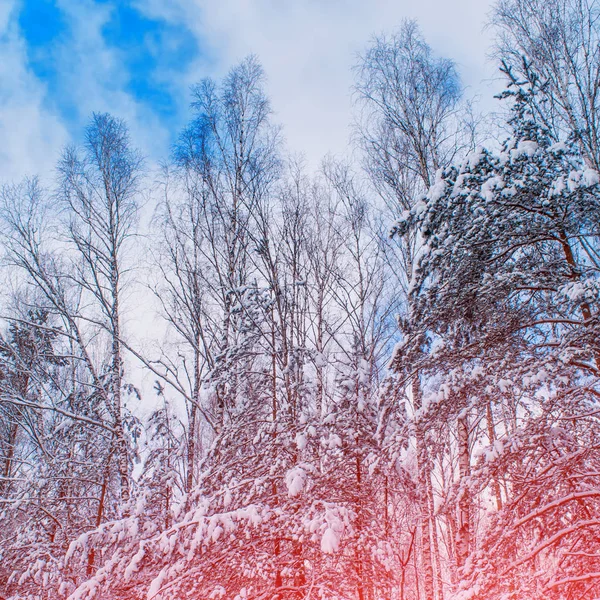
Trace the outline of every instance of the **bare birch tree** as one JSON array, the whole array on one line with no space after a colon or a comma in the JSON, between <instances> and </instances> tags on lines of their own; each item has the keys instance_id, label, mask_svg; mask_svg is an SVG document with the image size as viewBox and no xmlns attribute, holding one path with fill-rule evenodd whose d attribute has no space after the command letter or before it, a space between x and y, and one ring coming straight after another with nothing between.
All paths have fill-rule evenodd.
<instances>
[{"instance_id":1,"label":"bare birch tree","mask_svg":"<svg viewBox=\"0 0 600 600\"><path fill-rule=\"evenodd\" d=\"M538 89L539 101L531 103L531 109L543 125L548 128L555 140L563 140L572 135L577 139L583 153L590 165L598 169L600 164L600 4L596 0L500 0L495 6L492 23L497 32L496 53L516 81L527 81Z\"/></svg>"},{"instance_id":2,"label":"bare birch tree","mask_svg":"<svg viewBox=\"0 0 600 600\"><path fill-rule=\"evenodd\" d=\"M358 142L364 153L367 172L393 220L410 211L425 191L432 185L436 171L450 162L468 141L463 139L461 132L461 110L462 87L454 64L451 60L436 57L413 21L406 21L395 36L376 38L361 58L357 68L358 81L356 89L359 112ZM420 546L423 574L423 590L427 600L441 597L441 572L436 521L433 516L433 503L431 477L431 459L424 439L423 424L419 422L422 394L418 371L412 381L412 399L415 415L415 437L417 446L418 474L421 502ZM397 270L399 290L406 294L413 272L418 239L408 234L398 246L403 268Z\"/></svg>"},{"instance_id":3,"label":"bare birch tree","mask_svg":"<svg viewBox=\"0 0 600 600\"><path fill-rule=\"evenodd\" d=\"M120 480L121 500L125 511L130 495L128 443L123 421L122 293L127 266L125 253L136 224L142 160L140 154L131 147L128 131L124 122L107 114L94 114L85 132L85 142L82 149L71 147L65 150L58 166L60 177L60 197L64 204L68 221L68 241L76 250L72 278L94 301L94 314L87 319L95 322L109 335L110 357L105 380L101 388L112 416L115 439L115 451Z\"/></svg>"}]
</instances>

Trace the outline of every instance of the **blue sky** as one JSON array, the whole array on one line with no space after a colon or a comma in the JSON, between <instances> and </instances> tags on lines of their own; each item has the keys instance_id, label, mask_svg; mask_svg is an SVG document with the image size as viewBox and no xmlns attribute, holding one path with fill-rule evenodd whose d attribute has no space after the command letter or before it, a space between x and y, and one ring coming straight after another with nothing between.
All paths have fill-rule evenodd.
<instances>
[{"instance_id":1,"label":"blue sky","mask_svg":"<svg viewBox=\"0 0 600 600\"><path fill-rule=\"evenodd\" d=\"M153 162L168 157L170 145L188 118L189 86L205 76L219 77L250 52L258 55L268 76L268 89L278 122L282 124L291 151L304 153L313 166L328 152L345 153L352 116L352 64L373 34L392 30L405 18L417 18L429 42L437 52L456 60L471 93L492 96L484 81L494 70L485 60L490 36L484 29L489 0L345 0L0 0L0 140L0 180L16 180L26 174L50 175L59 149L66 143L77 140L91 111L108 111L128 121L134 142Z\"/></svg>"},{"instance_id":2,"label":"blue sky","mask_svg":"<svg viewBox=\"0 0 600 600\"><path fill-rule=\"evenodd\" d=\"M113 2L103 1L89 2L87 12L97 18L97 33L119 64L119 76L104 83L106 90L122 90L138 102L148 106L169 126L177 126L180 96L170 87L165 74L174 79L183 78L193 62L201 56L208 60L210 51L201 47L200 40L182 23L173 24L159 17L145 15L134 3L125 1ZM77 123L82 116L77 105L69 93L70 77L80 57L70 54L70 49L77 44L78 17L57 0L29 0L22 3L18 15L18 26L27 45L27 58L32 73L47 85L48 100L65 121Z\"/></svg>"}]
</instances>

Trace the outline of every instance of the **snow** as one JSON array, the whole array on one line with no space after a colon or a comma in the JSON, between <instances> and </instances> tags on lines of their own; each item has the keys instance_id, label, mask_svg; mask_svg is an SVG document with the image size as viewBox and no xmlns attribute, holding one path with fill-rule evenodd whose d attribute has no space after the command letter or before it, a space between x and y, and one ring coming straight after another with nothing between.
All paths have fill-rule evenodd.
<instances>
[{"instance_id":1,"label":"snow","mask_svg":"<svg viewBox=\"0 0 600 600\"><path fill-rule=\"evenodd\" d=\"M339 435L332 433L329 437L327 443L327 447L331 449L335 448L343 446L342 445L342 441Z\"/></svg>"},{"instance_id":2,"label":"snow","mask_svg":"<svg viewBox=\"0 0 600 600\"><path fill-rule=\"evenodd\" d=\"M139 569L140 564L145 555L145 546L144 542L141 542L138 552L134 556L125 570L124 574L125 582L131 579L132 575L136 573Z\"/></svg>"},{"instance_id":3,"label":"snow","mask_svg":"<svg viewBox=\"0 0 600 600\"><path fill-rule=\"evenodd\" d=\"M600 181L600 177L597 171L591 168L587 168L583 170L572 170L569 175L567 185L569 192L573 192L581 188L588 188L597 186Z\"/></svg>"},{"instance_id":4,"label":"snow","mask_svg":"<svg viewBox=\"0 0 600 600\"><path fill-rule=\"evenodd\" d=\"M301 434L300 432L296 434L295 439L295 443L299 451L301 451L305 449L307 445L308 442L306 437L302 432Z\"/></svg>"},{"instance_id":5,"label":"snow","mask_svg":"<svg viewBox=\"0 0 600 600\"><path fill-rule=\"evenodd\" d=\"M585 185L589 187L596 185L600 182L600 178L599 174L596 170L588 168L583 171L582 179Z\"/></svg>"},{"instance_id":6,"label":"snow","mask_svg":"<svg viewBox=\"0 0 600 600\"><path fill-rule=\"evenodd\" d=\"M502 393L506 393L511 390L514 384L511 380L502 378L504 379L502 379L498 380L497 385L498 387Z\"/></svg>"},{"instance_id":7,"label":"snow","mask_svg":"<svg viewBox=\"0 0 600 600\"><path fill-rule=\"evenodd\" d=\"M478 165L481 161L485 155L485 151L483 147L479 146L473 151L469 152L466 158L465 165L472 172Z\"/></svg>"},{"instance_id":8,"label":"snow","mask_svg":"<svg viewBox=\"0 0 600 600\"><path fill-rule=\"evenodd\" d=\"M219 525L214 528L210 537L212 542L216 542L221 536L224 530L223 529L220 525Z\"/></svg>"},{"instance_id":9,"label":"snow","mask_svg":"<svg viewBox=\"0 0 600 600\"><path fill-rule=\"evenodd\" d=\"M288 471L285 477L285 481L288 491L288 496L293 497L298 496L304 488L306 477L306 473L302 467L296 466Z\"/></svg>"},{"instance_id":10,"label":"snow","mask_svg":"<svg viewBox=\"0 0 600 600\"><path fill-rule=\"evenodd\" d=\"M489 463L494 461L501 456L504 449L504 445L501 440L495 440L493 444L484 449L484 455L485 461Z\"/></svg>"},{"instance_id":11,"label":"snow","mask_svg":"<svg viewBox=\"0 0 600 600\"><path fill-rule=\"evenodd\" d=\"M568 148L564 141L560 141L562 142L557 142L553 144L549 147L549 151L550 151L554 153L560 153L565 152L569 149Z\"/></svg>"},{"instance_id":12,"label":"snow","mask_svg":"<svg viewBox=\"0 0 600 600\"><path fill-rule=\"evenodd\" d=\"M510 156L512 160L516 160L520 159L524 157L532 157L539 148L538 142L526 140L520 140L515 149L510 150Z\"/></svg>"},{"instance_id":13,"label":"snow","mask_svg":"<svg viewBox=\"0 0 600 600\"><path fill-rule=\"evenodd\" d=\"M96 591L99 587L99 582L93 578L85 582L74 591L68 598L68 600L84 600L88 598L92 598L96 595Z\"/></svg>"},{"instance_id":14,"label":"snow","mask_svg":"<svg viewBox=\"0 0 600 600\"><path fill-rule=\"evenodd\" d=\"M222 585L221 587L220 585L215 587L213 591L210 593L209 598L211 600L217 600L224 597L226 594L226 590Z\"/></svg>"},{"instance_id":15,"label":"snow","mask_svg":"<svg viewBox=\"0 0 600 600\"><path fill-rule=\"evenodd\" d=\"M327 554L332 554L337 552L339 548L340 541L340 537L338 533L331 528L327 528L324 533L321 539L321 551Z\"/></svg>"},{"instance_id":16,"label":"snow","mask_svg":"<svg viewBox=\"0 0 600 600\"><path fill-rule=\"evenodd\" d=\"M563 176L559 176L553 183L549 193L549 197L553 197L562 195L567 187L567 185Z\"/></svg>"},{"instance_id":17,"label":"snow","mask_svg":"<svg viewBox=\"0 0 600 600\"><path fill-rule=\"evenodd\" d=\"M495 191L504 189L504 182L500 176L495 176L488 178L484 183L481 188L481 194L484 199L489 202L493 200L495 196Z\"/></svg>"},{"instance_id":18,"label":"snow","mask_svg":"<svg viewBox=\"0 0 600 600\"><path fill-rule=\"evenodd\" d=\"M156 578L153 579L149 587L146 598L148 600L153 600L160 590L162 583L165 578L167 570L167 567L164 567Z\"/></svg>"},{"instance_id":19,"label":"snow","mask_svg":"<svg viewBox=\"0 0 600 600\"><path fill-rule=\"evenodd\" d=\"M316 367L319 368L323 368L327 366L328 362L327 358L323 353L315 351L314 358L314 362Z\"/></svg>"}]
</instances>

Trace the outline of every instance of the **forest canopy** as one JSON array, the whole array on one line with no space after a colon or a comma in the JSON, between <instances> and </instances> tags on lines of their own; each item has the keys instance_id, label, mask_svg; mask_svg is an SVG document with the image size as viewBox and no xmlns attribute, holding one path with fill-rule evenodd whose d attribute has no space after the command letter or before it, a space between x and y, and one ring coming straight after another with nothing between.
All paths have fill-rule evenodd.
<instances>
[{"instance_id":1,"label":"forest canopy","mask_svg":"<svg viewBox=\"0 0 600 600\"><path fill-rule=\"evenodd\" d=\"M490 17L495 59L503 87L494 115L482 114L462 83L459 66L430 47L415 21L404 21L391 33L372 38L355 62L353 141L346 158L327 157L315 171L288 150L266 91L265 74L257 56L248 56L220 79L205 78L191 88L189 120L160 169L151 165L131 141L127 123L116 114L92 113L80 144L63 148L51 183L35 178L3 183L0 192L1 270L10 290L0 318L0 597L12 600L180 600L596 600L600 596L600 4L595 0L498 0ZM151 333L141 337L128 319L133 312Z\"/></svg>"}]
</instances>

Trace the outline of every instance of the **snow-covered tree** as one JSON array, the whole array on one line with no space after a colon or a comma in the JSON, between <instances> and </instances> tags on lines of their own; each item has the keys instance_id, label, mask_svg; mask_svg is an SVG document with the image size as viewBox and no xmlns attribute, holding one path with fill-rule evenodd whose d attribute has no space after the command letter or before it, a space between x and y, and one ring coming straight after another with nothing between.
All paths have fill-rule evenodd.
<instances>
[{"instance_id":1,"label":"snow-covered tree","mask_svg":"<svg viewBox=\"0 0 600 600\"><path fill-rule=\"evenodd\" d=\"M130 147L125 123L104 114L94 115L87 130L84 150L66 149L59 164L60 184L57 196L65 210L56 215L56 202L34 179L2 189L2 230L5 254L3 258L24 291L19 299L29 310L14 307L8 316L10 326L4 354L24 371L17 377L6 374L12 390L4 393L4 405L15 406L23 418L23 426L13 427L9 435L27 435L26 456L21 458L20 485L7 489L6 505L31 519L15 536L7 537L5 551L8 590L21 590L25 597L48 589L50 575L57 574L59 561L72 539L129 509L132 448L138 433L138 422L125 407L125 396L136 391L125 383L122 355L122 290L127 266L124 254L135 223L136 202L140 173L140 157ZM35 363L15 335L19 330L36 342ZM48 340L57 358L42 353L44 339ZM95 548L89 551L87 569L94 568ZM14 524L14 511L7 511L3 517Z\"/></svg>"},{"instance_id":2,"label":"snow-covered tree","mask_svg":"<svg viewBox=\"0 0 600 600\"><path fill-rule=\"evenodd\" d=\"M543 123L549 134L557 141L563 141L570 136L576 142L584 158L597 170L600 166L600 124L599 117L600 99L598 95L600 80L600 20L600 4L595 0L499 0L494 7L492 18L496 33L496 55L519 80L539 79L542 85L541 94L531 108Z\"/></svg>"},{"instance_id":3,"label":"snow-covered tree","mask_svg":"<svg viewBox=\"0 0 600 600\"><path fill-rule=\"evenodd\" d=\"M597 327L599 175L588 167L574 140L557 144L530 108L537 100L535 87L512 84L505 95L513 100L511 126L513 133L497 155L484 149L470 155L461 165L441 171L426 197L406 218L415 220L424 243L411 286L411 316L404 343L394 358L398 369L418 368L432 376L422 404L429 420L444 419L475 429L482 418L489 421L480 438L480 459L459 464L460 478L454 497L459 528L457 549L464 553L455 598L559 598L593 598L598 594L597 563L594 548L598 533L597 462L598 334ZM496 495L495 508L485 503ZM397 225L402 231L408 222Z\"/></svg>"}]
</instances>

